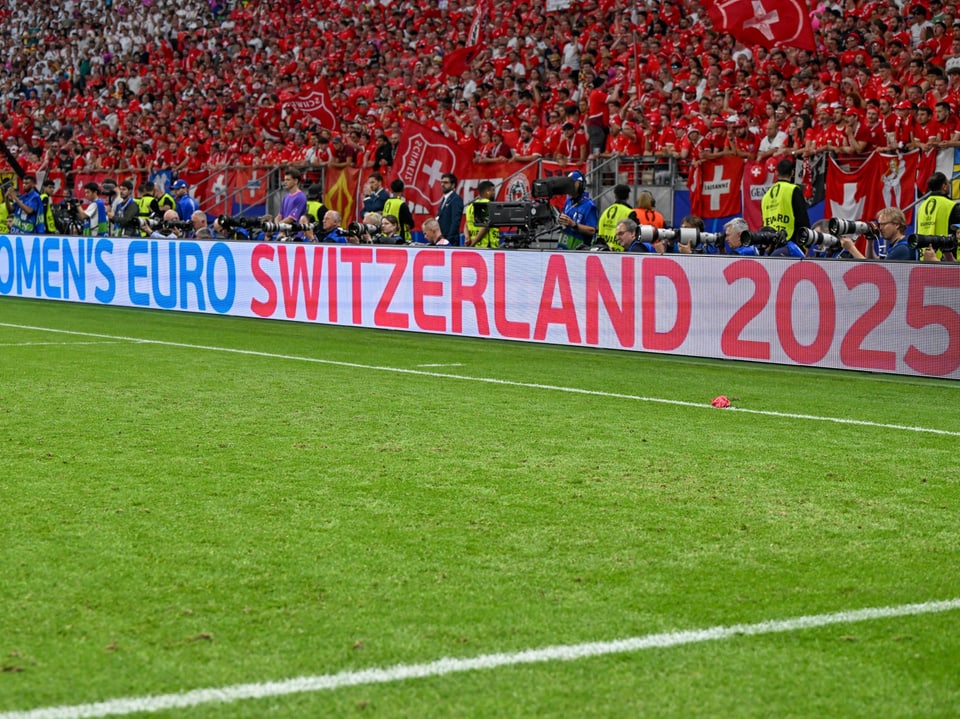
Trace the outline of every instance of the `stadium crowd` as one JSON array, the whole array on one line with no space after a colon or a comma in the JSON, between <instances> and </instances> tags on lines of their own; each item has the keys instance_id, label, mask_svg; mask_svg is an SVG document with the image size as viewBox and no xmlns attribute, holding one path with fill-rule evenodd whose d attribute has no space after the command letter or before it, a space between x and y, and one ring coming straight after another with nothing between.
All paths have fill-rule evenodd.
<instances>
[{"instance_id":1,"label":"stadium crowd","mask_svg":"<svg viewBox=\"0 0 960 719\"><path fill-rule=\"evenodd\" d=\"M476 8L463 0L374 2L362 5L328 0L263 0L237 4L221 0L66 0L61 4L8 2L2 12L0 103L5 111L0 136L26 171L137 169L145 180L154 169L195 170L232 165L352 165L383 170L391 165L405 117L414 119L458 140L480 163L542 157L580 165L591 155L665 155L688 163L725 153L762 158L822 152L857 153L876 149L960 145L960 32L955 3L941 1L852 0L818 4L813 16L818 51L748 47L713 29L702 2L643 2L630 8L611 0L585 0L563 11L547 12L542 1L492 5L476 0L486 11L482 41L475 52L464 52ZM321 128L287 103L317 77L325 77L341 127Z\"/></svg>"}]
</instances>

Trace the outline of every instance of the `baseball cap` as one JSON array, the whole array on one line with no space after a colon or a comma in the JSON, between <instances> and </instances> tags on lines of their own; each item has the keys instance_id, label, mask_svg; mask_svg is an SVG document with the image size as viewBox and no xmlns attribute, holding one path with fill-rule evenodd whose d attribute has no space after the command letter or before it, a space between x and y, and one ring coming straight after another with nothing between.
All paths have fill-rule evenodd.
<instances>
[{"instance_id":1,"label":"baseball cap","mask_svg":"<svg viewBox=\"0 0 960 719\"><path fill-rule=\"evenodd\" d=\"M902 110L908 110L913 109L912 102L905 100L899 102L895 105L895 109Z\"/></svg>"},{"instance_id":2,"label":"baseball cap","mask_svg":"<svg viewBox=\"0 0 960 719\"><path fill-rule=\"evenodd\" d=\"M576 181L584 181L584 175L579 171L576 170L568 173L567 177Z\"/></svg>"},{"instance_id":3,"label":"baseball cap","mask_svg":"<svg viewBox=\"0 0 960 719\"><path fill-rule=\"evenodd\" d=\"M183 179L178 179L171 184L170 189L175 190L180 189L184 189L188 187L188 185Z\"/></svg>"}]
</instances>

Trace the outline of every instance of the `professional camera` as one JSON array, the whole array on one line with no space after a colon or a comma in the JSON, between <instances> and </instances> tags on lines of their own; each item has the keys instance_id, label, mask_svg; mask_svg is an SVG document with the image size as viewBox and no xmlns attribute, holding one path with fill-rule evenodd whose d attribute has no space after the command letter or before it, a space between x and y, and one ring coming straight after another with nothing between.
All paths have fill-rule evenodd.
<instances>
[{"instance_id":1,"label":"professional camera","mask_svg":"<svg viewBox=\"0 0 960 719\"><path fill-rule=\"evenodd\" d=\"M838 236L803 227L798 229L797 234L797 244L805 248L817 246L824 250L831 250L840 246L841 242Z\"/></svg>"},{"instance_id":2,"label":"professional camera","mask_svg":"<svg viewBox=\"0 0 960 719\"><path fill-rule=\"evenodd\" d=\"M234 216L220 215L217 220L220 227L227 231L231 231L239 229L245 230L258 229L261 224L261 219L242 216Z\"/></svg>"},{"instance_id":3,"label":"professional camera","mask_svg":"<svg viewBox=\"0 0 960 719\"><path fill-rule=\"evenodd\" d=\"M70 235L78 235L82 234L85 222L81 210L80 202L74 198L69 198L53 206L53 213L54 223L58 233Z\"/></svg>"},{"instance_id":4,"label":"professional camera","mask_svg":"<svg viewBox=\"0 0 960 719\"><path fill-rule=\"evenodd\" d=\"M164 233L174 230L178 230L182 232L191 232L194 228L193 223L189 221L169 220L171 221L150 218L146 221L151 230L158 231Z\"/></svg>"},{"instance_id":5,"label":"professional camera","mask_svg":"<svg viewBox=\"0 0 960 719\"><path fill-rule=\"evenodd\" d=\"M543 202L483 202L474 204L474 221L478 226L497 227L516 227L527 228L555 221L557 214L555 209L549 203Z\"/></svg>"},{"instance_id":6,"label":"professional camera","mask_svg":"<svg viewBox=\"0 0 960 719\"><path fill-rule=\"evenodd\" d=\"M955 253L958 247L958 241L956 236L947 236L929 235L911 234L906 237L907 242L910 247L916 249L923 249L929 247L942 252Z\"/></svg>"},{"instance_id":7,"label":"professional camera","mask_svg":"<svg viewBox=\"0 0 960 719\"><path fill-rule=\"evenodd\" d=\"M721 246L725 236L721 233L702 232L696 228L666 228L660 229L650 225L639 225L636 239L646 243L652 243L659 241L676 242L683 245L687 245L694 250L706 245Z\"/></svg>"},{"instance_id":8,"label":"professional camera","mask_svg":"<svg viewBox=\"0 0 960 719\"><path fill-rule=\"evenodd\" d=\"M348 224L346 230L347 234L354 237L361 238L366 235L373 236L379 233L380 229L377 225L366 223L352 222Z\"/></svg>"},{"instance_id":9,"label":"professional camera","mask_svg":"<svg viewBox=\"0 0 960 719\"><path fill-rule=\"evenodd\" d=\"M14 185L12 181L8 179L4 179L0 184L0 194L4 195L10 190L14 188Z\"/></svg>"},{"instance_id":10,"label":"professional camera","mask_svg":"<svg viewBox=\"0 0 960 719\"><path fill-rule=\"evenodd\" d=\"M828 229L830 233L837 236L852 235L869 235L875 233L875 228L869 223L859 220L855 221L838 218L832 218L828 220Z\"/></svg>"},{"instance_id":11,"label":"professional camera","mask_svg":"<svg viewBox=\"0 0 960 719\"><path fill-rule=\"evenodd\" d=\"M772 247L775 248L783 246L787 241L787 236L785 231L781 230L775 230L769 227L763 227L755 231L742 231L740 238L742 246L758 246L766 248Z\"/></svg>"},{"instance_id":12,"label":"professional camera","mask_svg":"<svg viewBox=\"0 0 960 719\"><path fill-rule=\"evenodd\" d=\"M254 226L266 233L275 233L280 232L297 233L315 230L319 223L316 225L309 223L299 223L301 222L286 223L262 220L257 220Z\"/></svg>"}]
</instances>

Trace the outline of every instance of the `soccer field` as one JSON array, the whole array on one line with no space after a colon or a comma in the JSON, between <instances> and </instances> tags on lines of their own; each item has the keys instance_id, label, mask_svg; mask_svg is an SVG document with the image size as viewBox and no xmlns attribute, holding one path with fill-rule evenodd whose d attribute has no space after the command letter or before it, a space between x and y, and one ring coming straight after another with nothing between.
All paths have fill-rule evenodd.
<instances>
[{"instance_id":1,"label":"soccer field","mask_svg":"<svg viewBox=\"0 0 960 719\"><path fill-rule=\"evenodd\" d=\"M0 599L0 719L123 716L202 717L954 717L960 715L960 382L14 299L0 301L0 439L2 443ZM728 410L709 406L718 394L732 399Z\"/></svg>"}]
</instances>

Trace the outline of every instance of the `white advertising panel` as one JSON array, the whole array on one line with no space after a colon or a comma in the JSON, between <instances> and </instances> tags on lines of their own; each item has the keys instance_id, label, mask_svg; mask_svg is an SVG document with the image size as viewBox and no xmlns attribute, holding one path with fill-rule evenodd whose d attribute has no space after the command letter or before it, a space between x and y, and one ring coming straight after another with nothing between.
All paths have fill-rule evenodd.
<instances>
[{"instance_id":1,"label":"white advertising panel","mask_svg":"<svg viewBox=\"0 0 960 719\"><path fill-rule=\"evenodd\" d=\"M576 253L280 243L191 242L150 239L0 236L0 295L528 341L960 379L960 268L948 265L610 253Z\"/></svg>"}]
</instances>

